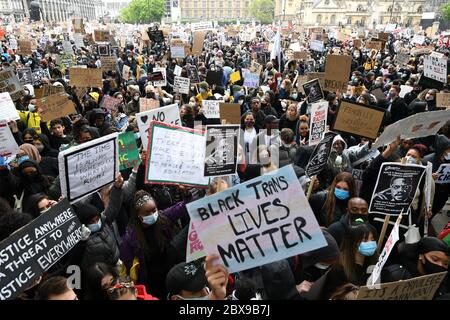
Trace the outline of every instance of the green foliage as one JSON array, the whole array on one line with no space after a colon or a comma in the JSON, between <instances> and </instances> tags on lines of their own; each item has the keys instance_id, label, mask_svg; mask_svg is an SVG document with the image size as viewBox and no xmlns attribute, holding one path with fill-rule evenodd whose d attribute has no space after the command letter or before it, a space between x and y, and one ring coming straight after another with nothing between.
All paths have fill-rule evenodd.
<instances>
[{"instance_id":1,"label":"green foliage","mask_svg":"<svg viewBox=\"0 0 450 320\"><path fill-rule=\"evenodd\" d=\"M121 10L120 14L120 18L122 22L127 23L141 23L160 22L165 12L165 0L133 0L128 6Z\"/></svg>"},{"instance_id":2,"label":"green foliage","mask_svg":"<svg viewBox=\"0 0 450 320\"><path fill-rule=\"evenodd\" d=\"M446 3L442 8L442 10L443 16L445 20L450 22L450 2Z\"/></svg>"},{"instance_id":3,"label":"green foliage","mask_svg":"<svg viewBox=\"0 0 450 320\"><path fill-rule=\"evenodd\" d=\"M274 4L274 0L253 0L250 6L250 14L257 20L264 24L268 24L273 22L275 6Z\"/></svg>"}]
</instances>

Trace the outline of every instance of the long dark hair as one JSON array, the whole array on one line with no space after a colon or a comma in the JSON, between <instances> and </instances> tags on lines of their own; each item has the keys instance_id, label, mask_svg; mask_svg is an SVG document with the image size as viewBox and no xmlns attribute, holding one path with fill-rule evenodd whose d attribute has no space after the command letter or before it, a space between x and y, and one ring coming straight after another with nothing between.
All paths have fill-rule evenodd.
<instances>
[{"instance_id":1,"label":"long dark hair","mask_svg":"<svg viewBox=\"0 0 450 320\"><path fill-rule=\"evenodd\" d=\"M326 210L326 226L329 226L333 222L333 218L336 204L336 200L334 195L334 191L337 183L342 182L340 181L346 182L349 188L349 192L350 194L348 199L352 198L356 196L356 189L355 182L353 177L351 173L346 172L338 173L329 187L327 197L325 204Z\"/></svg>"},{"instance_id":2,"label":"long dark hair","mask_svg":"<svg viewBox=\"0 0 450 320\"><path fill-rule=\"evenodd\" d=\"M32 194L27 200L24 209L24 211L30 214L35 218L39 216L40 215L40 211L38 207L38 203L42 200L47 198L48 199L47 195L43 193L35 193L37 194Z\"/></svg>"},{"instance_id":3,"label":"long dark hair","mask_svg":"<svg viewBox=\"0 0 450 320\"><path fill-rule=\"evenodd\" d=\"M111 275L113 278L113 282L119 275L117 269L113 266L100 262L98 262L89 267L89 268L86 272L86 297L90 300L107 300L108 298L106 288L103 288L101 282L104 276Z\"/></svg>"}]
</instances>

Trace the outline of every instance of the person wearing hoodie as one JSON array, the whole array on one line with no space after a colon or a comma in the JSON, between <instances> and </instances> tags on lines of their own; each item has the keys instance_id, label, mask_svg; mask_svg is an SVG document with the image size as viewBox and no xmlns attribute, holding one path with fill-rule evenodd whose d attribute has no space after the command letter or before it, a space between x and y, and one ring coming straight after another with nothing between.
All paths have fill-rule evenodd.
<instances>
[{"instance_id":1,"label":"person wearing hoodie","mask_svg":"<svg viewBox=\"0 0 450 320\"><path fill-rule=\"evenodd\" d=\"M101 109L99 108L95 108L97 109L92 110L92 112L89 116L89 122L91 126L97 128L99 132L100 135L103 136L105 131L111 126L109 122L107 121L106 120L106 116L105 112Z\"/></svg>"},{"instance_id":2,"label":"person wearing hoodie","mask_svg":"<svg viewBox=\"0 0 450 320\"><path fill-rule=\"evenodd\" d=\"M437 172L441 164L446 163L450 163L450 139L443 135L437 135L435 140L434 147L435 152L424 157L422 162L427 163L429 160L432 164L433 178L437 179ZM435 184L435 193L433 203L432 211L433 215L437 214L444 206L449 196L449 184Z\"/></svg>"},{"instance_id":3,"label":"person wearing hoodie","mask_svg":"<svg viewBox=\"0 0 450 320\"><path fill-rule=\"evenodd\" d=\"M20 150L17 155L19 157L24 156L28 156L29 159L34 160L38 164L42 171L42 174L53 177L57 177L59 173L58 162L57 158L51 157L41 156L37 148L33 144L25 143L19 146Z\"/></svg>"},{"instance_id":4,"label":"person wearing hoodie","mask_svg":"<svg viewBox=\"0 0 450 320\"><path fill-rule=\"evenodd\" d=\"M50 157L57 158L59 153L58 150L51 148L49 140L47 136L43 134L39 134L39 135L33 137L33 145L37 148L39 152L42 157Z\"/></svg>"},{"instance_id":5,"label":"person wearing hoodie","mask_svg":"<svg viewBox=\"0 0 450 320\"><path fill-rule=\"evenodd\" d=\"M85 225L90 231L90 235L85 241L84 252L81 263L81 269L87 273L90 267L96 263L101 262L105 263L111 266L115 266L119 260L119 246L118 237L115 233L113 226L114 221L119 213L122 202L122 188L124 181L119 173L114 183L111 190L110 200L104 212L100 212L96 207L90 204L81 204L75 211L81 223Z\"/></svg>"},{"instance_id":6,"label":"person wearing hoodie","mask_svg":"<svg viewBox=\"0 0 450 320\"><path fill-rule=\"evenodd\" d=\"M347 149L347 143L340 135L336 135L333 140L331 152L326 165L324 169L319 175L322 179L320 180L328 185L332 182L336 175L342 172L352 172L352 168L351 163L344 151Z\"/></svg>"}]
</instances>

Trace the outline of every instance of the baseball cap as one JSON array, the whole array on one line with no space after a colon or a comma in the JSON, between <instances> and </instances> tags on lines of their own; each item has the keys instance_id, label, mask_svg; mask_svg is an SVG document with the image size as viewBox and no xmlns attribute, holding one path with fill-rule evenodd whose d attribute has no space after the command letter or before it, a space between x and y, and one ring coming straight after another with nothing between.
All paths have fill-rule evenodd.
<instances>
[{"instance_id":1,"label":"baseball cap","mask_svg":"<svg viewBox=\"0 0 450 320\"><path fill-rule=\"evenodd\" d=\"M279 119L273 115L267 115L264 120L265 125L266 124L277 123L279 122Z\"/></svg>"},{"instance_id":2,"label":"baseball cap","mask_svg":"<svg viewBox=\"0 0 450 320\"><path fill-rule=\"evenodd\" d=\"M179 294L183 290L194 292L200 291L207 286L207 281L204 270L200 262L191 262L189 263L183 262L173 266L167 275L166 280L166 286L170 294Z\"/></svg>"}]
</instances>

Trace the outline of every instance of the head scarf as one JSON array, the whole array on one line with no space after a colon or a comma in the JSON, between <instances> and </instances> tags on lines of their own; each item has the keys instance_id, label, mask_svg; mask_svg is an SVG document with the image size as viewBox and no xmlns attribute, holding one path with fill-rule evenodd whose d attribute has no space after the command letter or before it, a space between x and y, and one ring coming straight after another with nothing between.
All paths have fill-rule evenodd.
<instances>
[{"instance_id":1,"label":"head scarf","mask_svg":"<svg viewBox=\"0 0 450 320\"><path fill-rule=\"evenodd\" d=\"M40 163L42 159L40 154L37 148L33 145L28 143L25 143L21 145L20 144L19 149L23 152L21 153L25 153L31 159L37 162L38 163Z\"/></svg>"}]
</instances>

